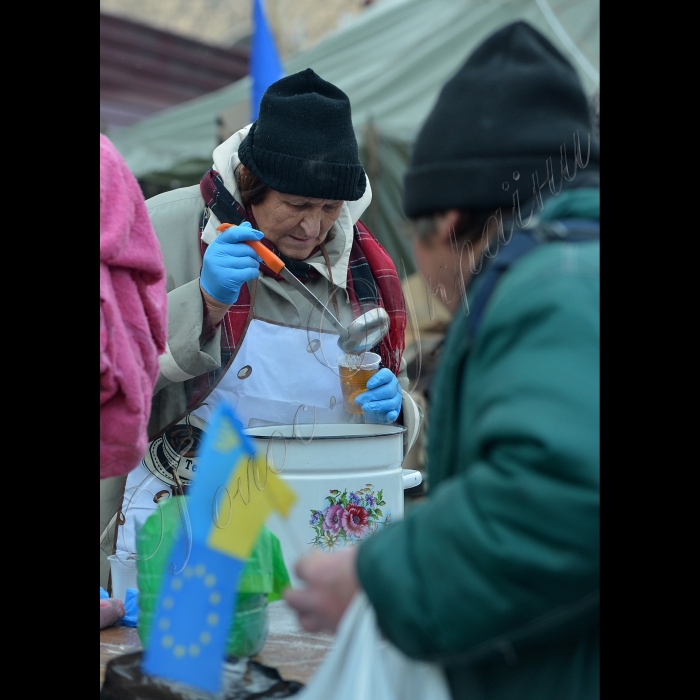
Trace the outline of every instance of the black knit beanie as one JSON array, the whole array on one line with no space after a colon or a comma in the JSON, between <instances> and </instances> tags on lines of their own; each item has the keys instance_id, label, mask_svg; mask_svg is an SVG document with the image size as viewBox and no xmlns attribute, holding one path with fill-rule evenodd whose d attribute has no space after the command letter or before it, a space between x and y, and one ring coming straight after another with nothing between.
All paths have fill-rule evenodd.
<instances>
[{"instance_id":1,"label":"black knit beanie","mask_svg":"<svg viewBox=\"0 0 700 700\"><path fill-rule=\"evenodd\" d=\"M359 158L358 147L351 119L350 103L346 94L334 85L322 79L311 68L280 79L269 86L262 97L258 118L252 125L248 134L239 147L238 155L242 163L270 188L283 193L333 200L359 200L366 189L365 173Z\"/></svg>"},{"instance_id":2,"label":"black knit beanie","mask_svg":"<svg viewBox=\"0 0 700 700\"><path fill-rule=\"evenodd\" d=\"M450 209L512 208L515 189L522 204L533 197L533 174L537 173L543 196L548 189L546 161L551 155L556 189L561 181L560 148L565 145L569 174L574 172L574 132L578 132L582 162L586 163L590 133L590 159L586 168L598 171L599 145L592 135L587 98L574 68L549 40L527 23L519 21L504 27L489 37L475 50L462 67L443 87L436 104L419 133L404 181L404 209L408 217L415 218Z\"/></svg>"}]
</instances>

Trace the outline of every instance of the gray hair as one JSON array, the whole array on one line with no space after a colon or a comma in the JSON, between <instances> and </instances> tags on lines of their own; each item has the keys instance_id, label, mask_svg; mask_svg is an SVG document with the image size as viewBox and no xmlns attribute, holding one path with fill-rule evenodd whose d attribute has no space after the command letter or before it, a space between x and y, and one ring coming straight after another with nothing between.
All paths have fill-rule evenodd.
<instances>
[{"instance_id":1,"label":"gray hair","mask_svg":"<svg viewBox=\"0 0 700 700\"><path fill-rule=\"evenodd\" d=\"M435 215L428 215L426 216L422 216L415 219L411 219L406 222L404 228L405 233L410 239L417 238L420 240L424 241L431 237L436 230L436 226Z\"/></svg>"}]
</instances>

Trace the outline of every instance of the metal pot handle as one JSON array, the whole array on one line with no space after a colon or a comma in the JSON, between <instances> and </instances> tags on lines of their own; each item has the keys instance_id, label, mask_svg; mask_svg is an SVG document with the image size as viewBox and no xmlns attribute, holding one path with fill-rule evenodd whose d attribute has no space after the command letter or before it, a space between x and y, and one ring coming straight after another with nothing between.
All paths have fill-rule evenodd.
<instances>
[{"instance_id":1,"label":"metal pot handle","mask_svg":"<svg viewBox=\"0 0 700 700\"><path fill-rule=\"evenodd\" d=\"M402 469L403 487L404 490L418 485L422 483L422 473L416 470Z\"/></svg>"}]
</instances>

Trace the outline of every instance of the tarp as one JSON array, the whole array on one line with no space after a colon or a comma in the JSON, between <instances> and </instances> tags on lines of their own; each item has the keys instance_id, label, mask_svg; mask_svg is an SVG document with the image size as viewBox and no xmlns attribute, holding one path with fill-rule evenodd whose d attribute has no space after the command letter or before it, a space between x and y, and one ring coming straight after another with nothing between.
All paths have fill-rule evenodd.
<instances>
[{"instance_id":1,"label":"tarp","mask_svg":"<svg viewBox=\"0 0 700 700\"><path fill-rule=\"evenodd\" d=\"M362 219L390 252L401 273L415 271L409 245L402 229L401 193L403 176L415 135L438 97L439 90L480 42L499 27L521 18L536 26L565 54L576 68L588 95L598 86L600 17L599 0L384 0L365 9L355 19L308 50L289 58L284 64L287 75L309 67L348 93L362 160L373 187L373 203ZM220 141L222 114L229 115L229 130L246 125L251 80L248 76L227 87L162 112L109 136L137 177L166 183L175 178L186 184L195 183L212 162L211 153Z\"/></svg>"}]
</instances>

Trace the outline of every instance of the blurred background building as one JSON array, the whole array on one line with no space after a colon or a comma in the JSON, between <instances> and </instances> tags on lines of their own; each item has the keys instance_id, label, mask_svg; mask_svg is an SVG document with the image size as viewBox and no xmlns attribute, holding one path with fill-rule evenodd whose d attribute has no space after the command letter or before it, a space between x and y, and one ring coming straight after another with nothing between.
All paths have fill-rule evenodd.
<instances>
[{"instance_id":1,"label":"blurred background building","mask_svg":"<svg viewBox=\"0 0 700 700\"><path fill-rule=\"evenodd\" d=\"M223 48L207 44L124 18L100 13L100 130L107 135L121 127L128 126L154 113L233 83L248 74L248 49L245 45Z\"/></svg>"},{"instance_id":2,"label":"blurred background building","mask_svg":"<svg viewBox=\"0 0 700 700\"><path fill-rule=\"evenodd\" d=\"M125 18L170 33L224 49L247 44L252 30L251 0L100 0L100 13ZM344 24L365 7L381 0L267 0L265 4L268 17L277 41L278 49L283 59L296 52L307 48L330 32Z\"/></svg>"}]
</instances>

